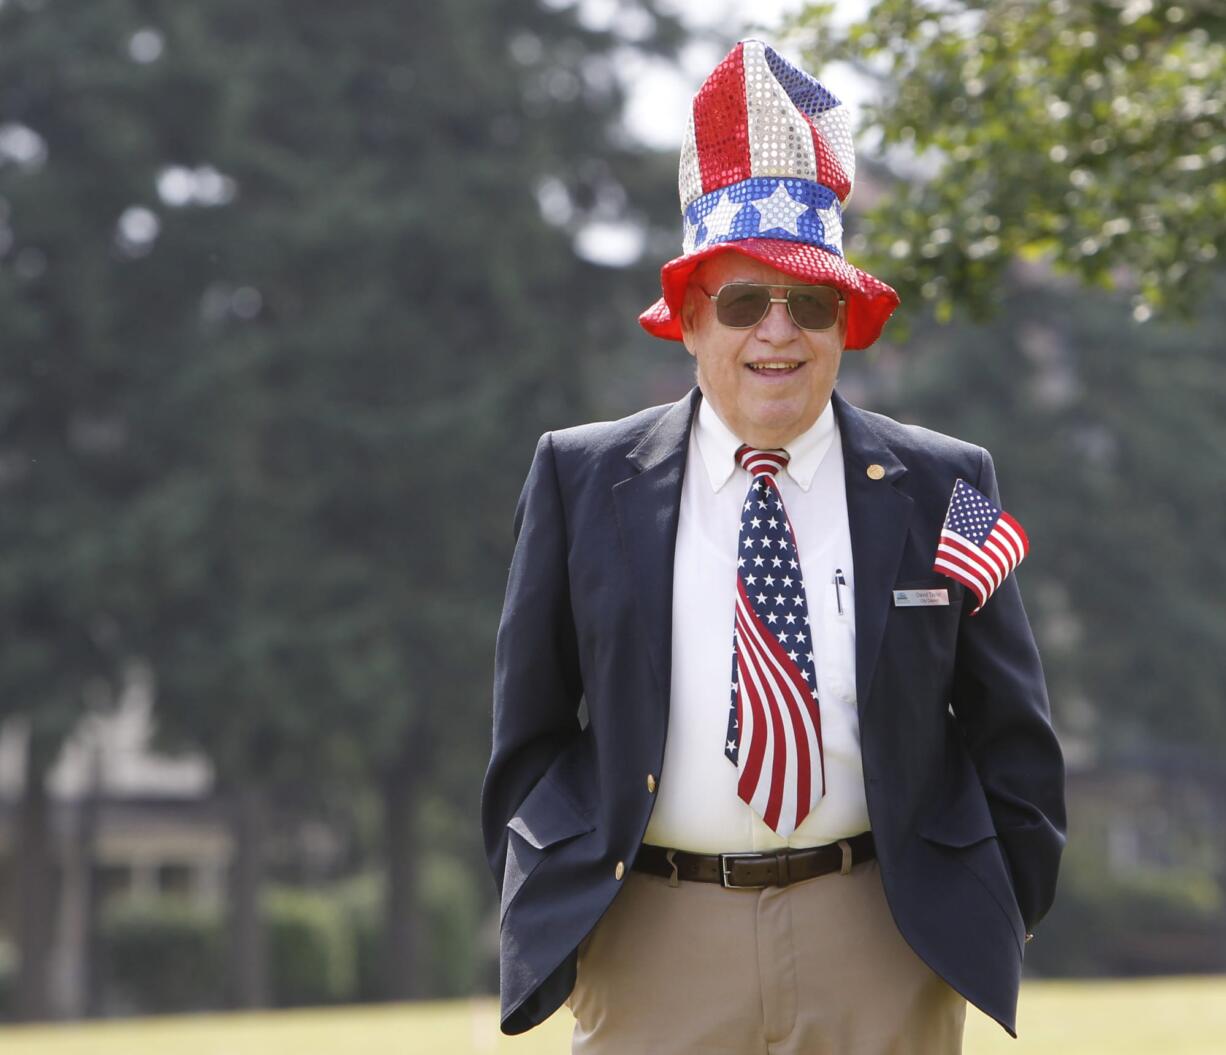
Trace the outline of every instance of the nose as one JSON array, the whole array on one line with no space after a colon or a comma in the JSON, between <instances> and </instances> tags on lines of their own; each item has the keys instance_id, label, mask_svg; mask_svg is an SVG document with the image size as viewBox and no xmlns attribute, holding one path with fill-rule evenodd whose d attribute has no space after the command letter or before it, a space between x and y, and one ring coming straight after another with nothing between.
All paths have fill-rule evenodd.
<instances>
[{"instance_id":1,"label":"nose","mask_svg":"<svg viewBox=\"0 0 1226 1055\"><path fill-rule=\"evenodd\" d=\"M797 329L791 317L786 301L781 298L770 304L768 309L756 329L757 336L765 342L774 345L784 344L794 339Z\"/></svg>"}]
</instances>

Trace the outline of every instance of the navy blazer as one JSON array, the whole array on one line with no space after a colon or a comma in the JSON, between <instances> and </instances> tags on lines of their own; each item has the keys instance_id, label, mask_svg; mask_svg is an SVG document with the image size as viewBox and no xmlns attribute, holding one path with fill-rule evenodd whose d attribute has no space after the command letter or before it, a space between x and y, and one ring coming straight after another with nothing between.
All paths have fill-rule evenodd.
<instances>
[{"instance_id":1,"label":"navy blazer","mask_svg":"<svg viewBox=\"0 0 1226 1055\"><path fill-rule=\"evenodd\" d=\"M482 792L482 823L488 859L501 895L501 1026L505 1033L520 1033L543 1021L569 996L576 977L576 949L613 901L642 841L655 798L646 777L661 774L669 711L673 558L689 435L701 394L695 387L684 399L613 421L585 425L542 435L517 507L514 551L495 654L492 754ZM961 476L999 505L992 459L983 448L853 407L835 392L833 399L842 442L855 575L856 683L866 796L885 893L897 926L915 952L954 988L1013 1034L1024 942L1052 902L1064 836L1063 761L1052 727L1041 664L1014 576L1010 576L975 617L970 591L931 570L937 542L955 480ZM893 607L892 589L948 588L950 606ZM880 480L865 472L874 463L885 470Z\"/></svg>"}]
</instances>

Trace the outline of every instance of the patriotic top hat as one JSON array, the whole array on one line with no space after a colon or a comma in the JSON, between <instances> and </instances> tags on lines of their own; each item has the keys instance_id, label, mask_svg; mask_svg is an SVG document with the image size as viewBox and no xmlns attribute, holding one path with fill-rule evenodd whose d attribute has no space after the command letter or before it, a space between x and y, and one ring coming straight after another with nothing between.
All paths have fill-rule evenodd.
<instances>
[{"instance_id":1,"label":"patriotic top hat","mask_svg":"<svg viewBox=\"0 0 1226 1055\"><path fill-rule=\"evenodd\" d=\"M789 63L761 40L740 41L707 78L695 96L680 160L679 187L683 218L683 253L661 268L662 298L639 316L642 326L657 337L681 340L680 311L690 274L706 257L731 250L756 259L807 282L834 285L847 298L846 348L863 349L875 341L900 299L893 288L847 262L842 251L842 210L852 191L855 164L847 108L817 80Z\"/></svg>"}]
</instances>

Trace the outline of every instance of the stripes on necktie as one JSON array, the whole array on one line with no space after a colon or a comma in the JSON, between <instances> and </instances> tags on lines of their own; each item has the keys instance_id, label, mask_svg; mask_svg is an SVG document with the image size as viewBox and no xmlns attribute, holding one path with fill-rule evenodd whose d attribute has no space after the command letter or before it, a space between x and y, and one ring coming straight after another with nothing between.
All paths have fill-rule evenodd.
<instances>
[{"instance_id":1,"label":"stripes on necktie","mask_svg":"<svg viewBox=\"0 0 1226 1055\"><path fill-rule=\"evenodd\" d=\"M754 476L742 510L737 563L737 593L734 626L731 702L725 754L739 768L738 793L773 830L785 837L798 827L824 793L825 785L819 705L807 603L796 541L774 476L789 461L786 451L754 449L745 444L737 450L737 462Z\"/></svg>"},{"instance_id":2,"label":"stripes on necktie","mask_svg":"<svg viewBox=\"0 0 1226 1055\"><path fill-rule=\"evenodd\" d=\"M738 461L753 477L763 472L773 476L776 472L785 467L789 459L787 452L783 450L759 450L743 445L738 451Z\"/></svg>"}]
</instances>

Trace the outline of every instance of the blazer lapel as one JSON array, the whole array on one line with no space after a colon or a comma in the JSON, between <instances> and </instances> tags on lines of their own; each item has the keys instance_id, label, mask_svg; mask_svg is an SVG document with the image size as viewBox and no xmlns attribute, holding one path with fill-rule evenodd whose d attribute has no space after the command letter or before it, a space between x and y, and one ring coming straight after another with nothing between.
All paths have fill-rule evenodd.
<instances>
[{"instance_id":1,"label":"blazer lapel","mask_svg":"<svg viewBox=\"0 0 1226 1055\"><path fill-rule=\"evenodd\" d=\"M656 424L627 456L636 473L614 485L612 490L622 548L629 567L631 587L637 598L645 648L663 696L667 701L671 678L671 633L673 565L683 478L690 431L701 393L696 385L687 395L667 409Z\"/></svg>"},{"instance_id":2,"label":"blazer lapel","mask_svg":"<svg viewBox=\"0 0 1226 1055\"><path fill-rule=\"evenodd\" d=\"M843 454L850 530L855 573L856 642L856 680L859 709L863 718L880 650L885 623L911 517L913 501L897 487L908 470L877 433L866 416L835 392L832 397L839 425Z\"/></svg>"}]
</instances>

